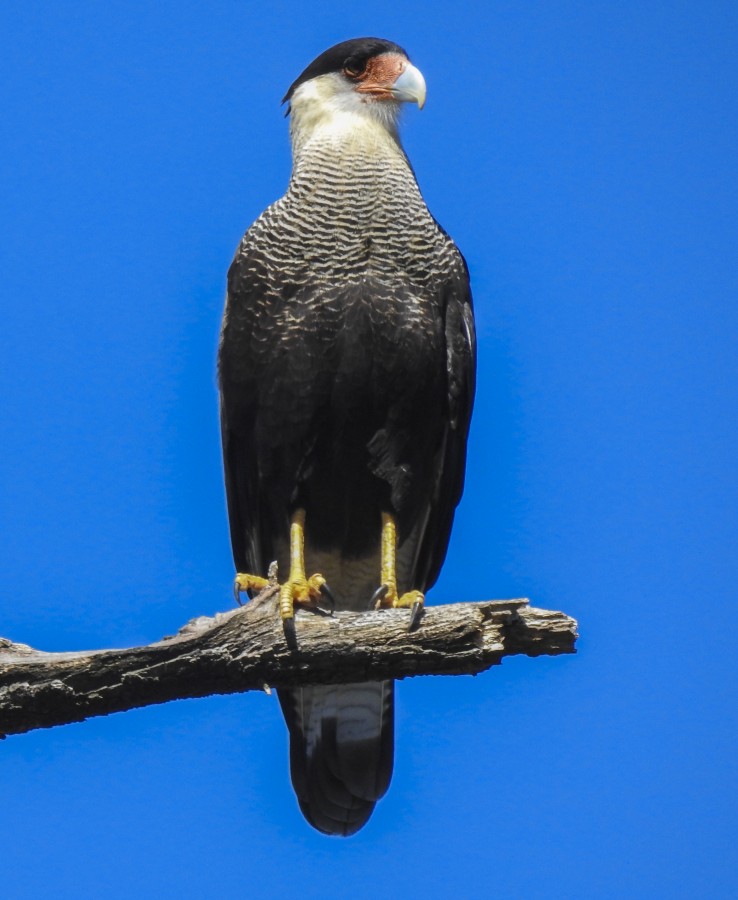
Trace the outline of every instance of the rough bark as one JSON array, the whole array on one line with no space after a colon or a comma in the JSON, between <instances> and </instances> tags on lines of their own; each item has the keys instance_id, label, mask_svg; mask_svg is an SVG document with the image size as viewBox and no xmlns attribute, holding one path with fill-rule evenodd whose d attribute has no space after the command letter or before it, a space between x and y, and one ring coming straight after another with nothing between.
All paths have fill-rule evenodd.
<instances>
[{"instance_id":1,"label":"rough bark","mask_svg":"<svg viewBox=\"0 0 738 900\"><path fill-rule=\"evenodd\" d=\"M309 683L342 683L429 674L476 674L496 664L507 654L550 655L574 652L577 622L563 613L532 608L526 600L489 601L428 607L417 630L408 632L409 611L399 610L329 615L302 611L296 616L294 635L286 634L276 610L275 589L270 587L245 607L211 617L195 618L173 636L146 646L119 650L47 653L0 638L0 737L172 700Z\"/></svg>"}]
</instances>

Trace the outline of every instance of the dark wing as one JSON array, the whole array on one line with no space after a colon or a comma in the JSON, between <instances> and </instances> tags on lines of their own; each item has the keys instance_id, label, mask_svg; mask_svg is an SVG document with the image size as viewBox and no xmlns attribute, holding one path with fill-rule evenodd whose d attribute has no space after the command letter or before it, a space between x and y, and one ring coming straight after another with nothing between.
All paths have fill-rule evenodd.
<instances>
[{"instance_id":1,"label":"dark wing","mask_svg":"<svg viewBox=\"0 0 738 900\"><path fill-rule=\"evenodd\" d=\"M446 425L444 442L429 509L427 523L417 556L416 581L429 589L438 577L445 558L456 508L463 494L467 441L475 390L476 358L476 341L472 301L467 264L459 252L461 264L458 274L446 285L445 320L447 391Z\"/></svg>"},{"instance_id":2,"label":"dark wing","mask_svg":"<svg viewBox=\"0 0 738 900\"><path fill-rule=\"evenodd\" d=\"M266 301L267 286L257 253L248 244L248 233L229 268L226 308L218 358L222 449L232 551L237 571L266 575L265 568L274 557L271 542L271 531L265 518L269 515L260 485L257 445L258 435L258 402L259 380L257 368L254 364L253 321Z\"/></svg>"},{"instance_id":3,"label":"dark wing","mask_svg":"<svg viewBox=\"0 0 738 900\"><path fill-rule=\"evenodd\" d=\"M234 563L238 572L261 574L261 561L264 557L261 546L260 535L262 531L258 522L260 518L256 466L251 462L253 455L248 436L239 425L238 419L228 402L228 386L221 387L221 429L225 482L230 532Z\"/></svg>"}]
</instances>

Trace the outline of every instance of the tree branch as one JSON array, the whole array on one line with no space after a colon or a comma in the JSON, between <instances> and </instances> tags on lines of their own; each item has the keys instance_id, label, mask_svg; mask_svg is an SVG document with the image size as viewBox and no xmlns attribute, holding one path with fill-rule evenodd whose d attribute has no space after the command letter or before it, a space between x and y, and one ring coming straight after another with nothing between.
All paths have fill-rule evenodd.
<instances>
[{"instance_id":1,"label":"tree branch","mask_svg":"<svg viewBox=\"0 0 738 900\"><path fill-rule=\"evenodd\" d=\"M419 628L408 633L409 611L399 610L328 615L301 611L296 615L294 638L286 636L276 608L276 588L270 587L243 608L190 621L175 635L149 645L130 649L48 653L0 638L0 737L172 700L310 683L342 683L429 674L475 674L501 662L502 657L513 654L550 655L574 652L577 622L563 613L531 608L526 600L489 601L427 607Z\"/></svg>"}]
</instances>

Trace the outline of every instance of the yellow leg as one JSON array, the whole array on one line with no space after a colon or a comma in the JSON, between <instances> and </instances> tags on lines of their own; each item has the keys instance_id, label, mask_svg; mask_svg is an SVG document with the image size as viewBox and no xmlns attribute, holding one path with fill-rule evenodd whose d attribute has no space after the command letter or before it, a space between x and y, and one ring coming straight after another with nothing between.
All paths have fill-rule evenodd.
<instances>
[{"instance_id":1,"label":"yellow leg","mask_svg":"<svg viewBox=\"0 0 738 900\"><path fill-rule=\"evenodd\" d=\"M397 537L396 524L393 516L388 513L382 513L381 550L381 587L377 595L376 608L412 608L411 627L415 625L419 619L424 602L424 594L418 590L413 590L398 596L396 569L397 559Z\"/></svg>"},{"instance_id":2,"label":"yellow leg","mask_svg":"<svg viewBox=\"0 0 738 900\"><path fill-rule=\"evenodd\" d=\"M332 598L324 577L317 573L308 578L305 571L304 548L305 509L296 509L292 516L290 527L290 570L288 579L280 587L279 607L282 620L293 619L295 603L316 608L320 596L326 596L332 605Z\"/></svg>"},{"instance_id":3,"label":"yellow leg","mask_svg":"<svg viewBox=\"0 0 738 900\"><path fill-rule=\"evenodd\" d=\"M290 571L287 581L280 586L279 607L282 620L294 618L294 603L317 608L319 598L324 596L330 607L334 607L334 601L325 579L322 575L316 574L307 579L305 572L304 546L305 510L297 509L291 518L290 531ZM245 573L237 573L234 583L234 593L236 601L241 604L240 593L245 592L257 593L265 589L270 583L268 578Z\"/></svg>"}]
</instances>

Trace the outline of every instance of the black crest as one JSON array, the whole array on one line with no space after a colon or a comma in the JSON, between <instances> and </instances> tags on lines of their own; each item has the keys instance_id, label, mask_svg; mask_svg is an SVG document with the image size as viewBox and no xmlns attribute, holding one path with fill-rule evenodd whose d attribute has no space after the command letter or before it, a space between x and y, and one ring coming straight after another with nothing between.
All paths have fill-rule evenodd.
<instances>
[{"instance_id":1,"label":"black crest","mask_svg":"<svg viewBox=\"0 0 738 900\"><path fill-rule=\"evenodd\" d=\"M289 101L297 88L302 84L316 77L345 69L352 71L362 72L365 68L368 60L373 57L385 53L399 53L407 56L406 51L396 43L375 37L363 37L344 41L333 46L325 51L312 61L292 84L283 99L283 103Z\"/></svg>"}]
</instances>

